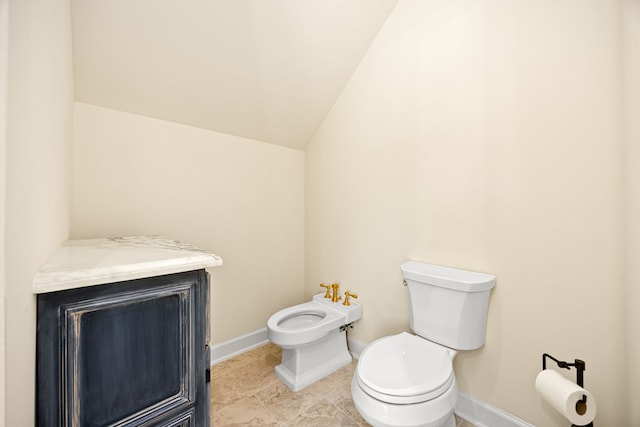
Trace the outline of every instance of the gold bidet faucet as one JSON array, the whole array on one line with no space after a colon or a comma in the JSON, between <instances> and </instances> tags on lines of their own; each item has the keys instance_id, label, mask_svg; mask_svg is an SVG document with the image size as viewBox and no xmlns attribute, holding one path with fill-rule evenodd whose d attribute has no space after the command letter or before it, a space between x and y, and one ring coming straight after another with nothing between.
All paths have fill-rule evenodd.
<instances>
[{"instance_id":1,"label":"gold bidet faucet","mask_svg":"<svg viewBox=\"0 0 640 427\"><path fill-rule=\"evenodd\" d=\"M338 292L339 284L337 283L335 283L331 285L333 293L332 298L332 302L337 302L342 299Z\"/></svg>"}]
</instances>

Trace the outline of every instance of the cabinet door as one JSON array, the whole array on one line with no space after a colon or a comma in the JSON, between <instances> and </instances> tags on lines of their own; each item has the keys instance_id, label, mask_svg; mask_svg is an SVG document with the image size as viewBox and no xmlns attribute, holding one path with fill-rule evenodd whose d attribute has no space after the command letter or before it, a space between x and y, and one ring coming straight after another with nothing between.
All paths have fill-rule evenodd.
<instances>
[{"instance_id":1,"label":"cabinet door","mask_svg":"<svg viewBox=\"0 0 640 427\"><path fill-rule=\"evenodd\" d=\"M207 305L208 287L206 273L202 270L40 295L38 299L37 379L38 387L37 417L39 426L169 426L208 425L208 388L205 377L209 362L206 358Z\"/></svg>"}]
</instances>

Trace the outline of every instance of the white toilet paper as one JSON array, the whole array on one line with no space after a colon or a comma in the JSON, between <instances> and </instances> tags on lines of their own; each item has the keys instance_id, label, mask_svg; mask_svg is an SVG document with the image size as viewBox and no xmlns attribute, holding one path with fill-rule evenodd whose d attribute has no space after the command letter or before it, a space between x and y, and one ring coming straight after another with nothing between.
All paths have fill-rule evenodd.
<instances>
[{"instance_id":1,"label":"white toilet paper","mask_svg":"<svg viewBox=\"0 0 640 427\"><path fill-rule=\"evenodd\" d=\"M547 369L540 372L537 377L535 384L538 394L550 405L559 412L573 424L577 426L584 426L590 423L594 420L596 413L596 403L594 398L588 391L569 380L553 369ZM586 404L582 402L583 395L587 397Z\"/></svg>"}]
</instances>

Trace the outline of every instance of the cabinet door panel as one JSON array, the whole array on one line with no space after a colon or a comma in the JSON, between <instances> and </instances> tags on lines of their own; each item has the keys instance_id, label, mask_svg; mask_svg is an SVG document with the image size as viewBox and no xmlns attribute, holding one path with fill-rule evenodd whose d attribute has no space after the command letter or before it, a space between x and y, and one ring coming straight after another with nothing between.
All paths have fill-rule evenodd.
<instances>
[{"instance_id":1,"label":"cabinet door panel","mask_svg":"<svg viewBox=\"0 0 640 427\"><path fill-rule=\"evenodd\" d=\"M66 373L68 400L72 407L68 415L73 419L73 423L85 426L100 426L164 411L190 399L193 370L192 352L191 333L192 313L190 301L190 288L185 285L146 291L112 298L92 300L63 307L66 342ZM76 403L81 410L73 410Z\"/></svg>"}]
</instances>

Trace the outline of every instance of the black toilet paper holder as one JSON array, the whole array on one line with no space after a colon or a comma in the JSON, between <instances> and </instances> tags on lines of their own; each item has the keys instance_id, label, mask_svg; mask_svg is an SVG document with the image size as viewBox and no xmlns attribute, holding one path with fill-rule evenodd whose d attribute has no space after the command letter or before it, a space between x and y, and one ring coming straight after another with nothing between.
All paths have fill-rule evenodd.
<instances>
[{"instance_id":1,"label":"black toilet paper holder","mask_svg":"<svg viewBox=\"0 0 640 427\"><path fill-rule=\"evenodd\" d=\"M546 368L546 357L551 359L556 363L559 368L569 369L572 367L576 367L576 375L577 377L576 382L579 387L584 387L584 372L586 368L585 362L579 359L574 359L573 363L561 361L544 352L542 360L542 369L545 370ZM572 427L593 427L593 421L585 426L576 426L572 424ZM587 396L584 394L581 400L585 405L587 402Z\"/></svg>"}]
</instances>

